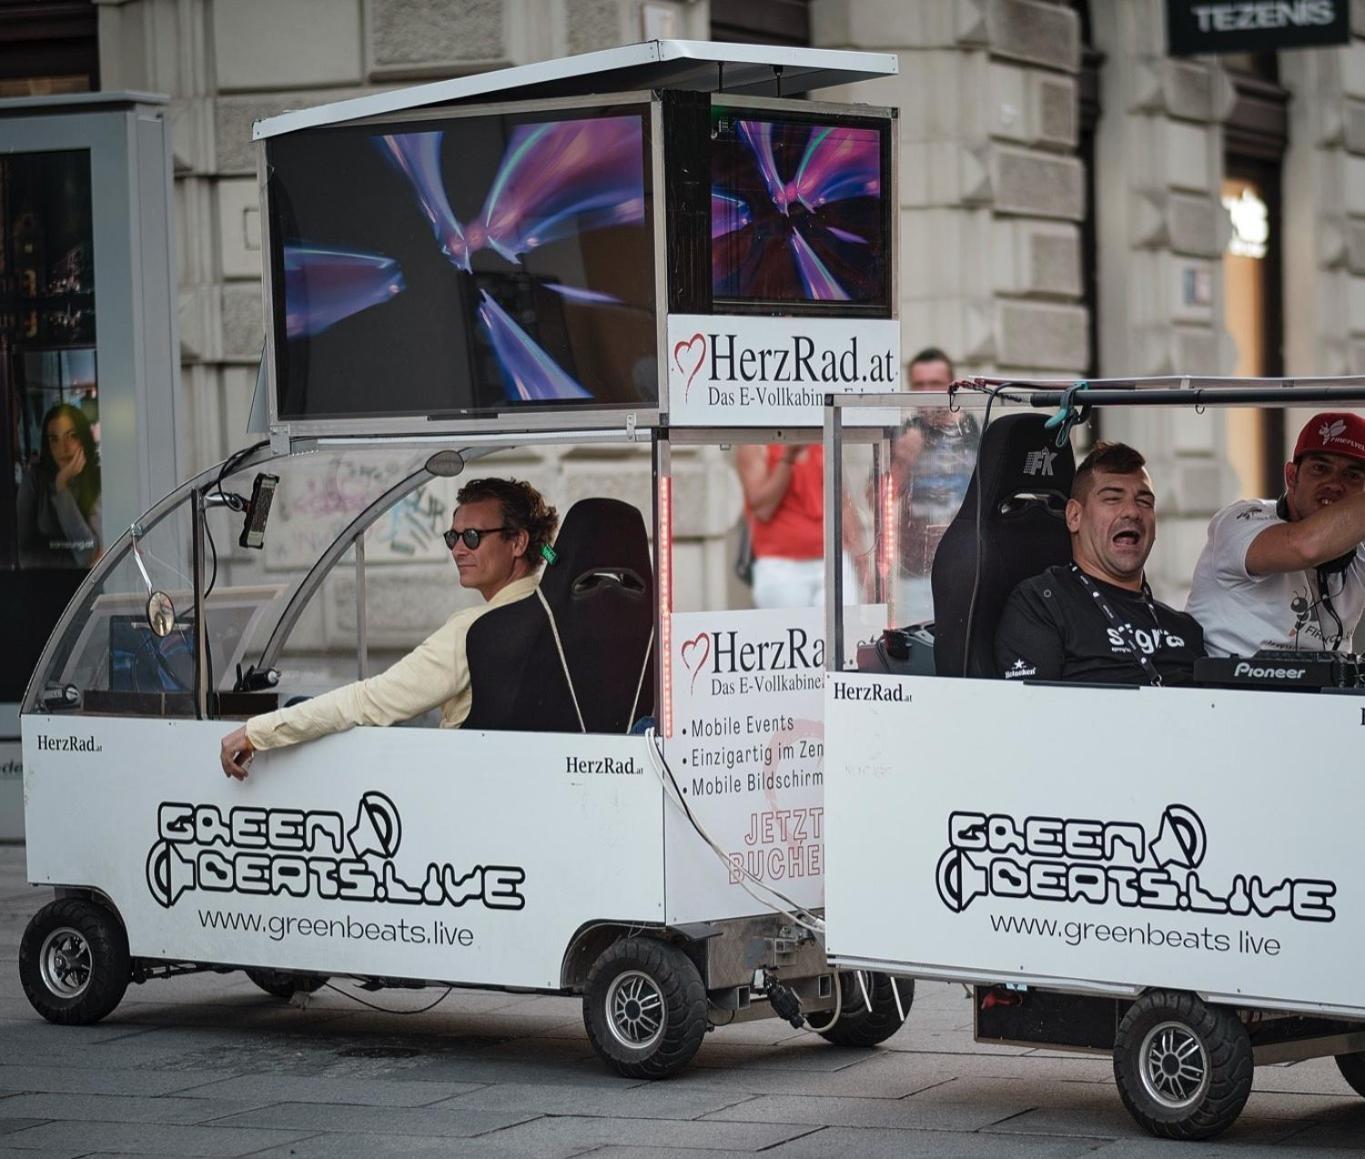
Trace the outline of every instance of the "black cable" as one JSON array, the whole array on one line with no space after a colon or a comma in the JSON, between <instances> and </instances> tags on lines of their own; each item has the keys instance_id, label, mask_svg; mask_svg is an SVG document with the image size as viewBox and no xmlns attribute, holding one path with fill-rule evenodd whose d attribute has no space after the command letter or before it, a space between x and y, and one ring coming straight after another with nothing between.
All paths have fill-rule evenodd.
<instances>
[{"instance_id":1,"label":"black cable","mask_svg":"<svg viewBox=\"0 0 1365 1159\"><path fill-rule=\"evenodd\" d=\"M446 998L453 990L455 986L448 986L445 992L427 1006L413 1010L402 1010L385 1007L368 1001L350 992L344 991L330 982L325 982L324 988L331 990L370 1009L390 1014L411 1015L424 1013L432 1009Z\"/></svg>"},{"instance_id":2,"label":"black cable","mask_svg":"<svg viewBox=\"0 0 1365 1159\"><path fill-rule=\"evenodd\" d=\"M239 495L224 492L222 485L224 479L235 471L241 462L255 452L269 445L268 438L235 452L226 459L221 467L215 482L215 487L218 495L224 504L234 511L244 511L248 502Z\"/></svg>"},{"instance_id":3,"label":"black cable","mask_svg":"<svg viewBox=\"0 0 1365 1159\"><path fill-rule=\"evenodd\" d=\"M662 737L655 733L651 738L653 747L675 793L675 800L682 806L685 816L696 832L709 847L713 844L693 814L664 755ZM813 922L822 921L809 910L775 888L759 880L744 870L740 870L760 888L775 896L788 905L795 915L801 915ZM757 898L760 902L771 906L771 902Z\"/></svg>"}]
</instances>

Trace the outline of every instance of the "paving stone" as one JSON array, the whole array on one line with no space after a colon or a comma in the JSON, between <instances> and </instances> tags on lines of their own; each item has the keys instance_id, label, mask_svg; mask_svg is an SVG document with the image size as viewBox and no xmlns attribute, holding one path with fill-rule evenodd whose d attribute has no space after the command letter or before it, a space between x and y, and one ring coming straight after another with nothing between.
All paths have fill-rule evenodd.
<instances>
[{"instance_id":1,"label":"paving stone","mask_svg":"<svg viewBox=\"0 0 1365 1159\"><path fill-rule=\"evenodd\" d=\"M416 1107L433 1105L483 1088L477 1083L450 1083L292 1075L253 1074L230 1077L186 1089L180 1093L186 1098L255 1100L260 1103L271 1102L338 1104L363 1106Z\"/></svg>"},{"instance_id":2,"label":"paving stone","mask_svg":"<svg viewBox=\"0 0 1365 1159\"><path fill-rule=\"evenodd\" d=\"M574 1143L582 1150L610 1144L745 1151L763 1150L810 1132L811 1126L792 1124L770 1124L650 1119L623 1119L570 1116L546 1116L496 1133L488 1138L500 1145L519 1149L526 1155L540 1155L544 1148Z\"/></svg>"},{"instance_id":3,"label":"paving stone","mask_svg":"<svg viewBox=\"0 0 1365 1159\"><path fill-rule=\"evenodd\" d=\"M609 1145L578 1153L584 1159L703 1159L716 1159L721 1156L736 1156L752 1154L750 1152L727 1150L707 1150L703 1152L693 1149L665 1147L646 1147Z\"/></svg>"},{"instance_id":4,"label":"paving stone","mask_svg":"<svg viewBox=\"0 0 1365 1159\"><path fill-rule=\"evenodd\" d=\"M163 1125L152 1129L145 1124L67 1121L47 1123L5 1136L5 1145L21 1155L29 1148L63 1151L71 1155L110 1154L124 1155L137 1154L164 1156L202 1156L208 1158L239 1156L306 1137L314 1132L302 1131L237 1129L229 1127Z\"/></svg>"},{"instance_id":5,"label":"paving stone","mask_svg":"<svg viewBox=\"0 0 1365 1159\"><path fill-rule=\"evenodd\" d=\"M1248 1143L1237 1139L1235 1123L1233 1128L1218 1139L1194 1144L1159 1140L1149 1137L1118 1140L1109 1143L1090 1153L1092 1159L1178 1159L1182 1156L1188 1159L1191 1148L1197 1149L1198 1159L1300 1159L1303 1154L1282 1145ZM1313 1151L1314 1155L1329 1159L1361 1155L1361 1146L1346 1149L1334 1149L1324 1148Z\"/></svg>"},{"instance_id":6,"label":"paving stone","mask_svg":"<svg viewBox=\"0 0 1365 1159\"><path fill-rule=\"evenodd\" d=\"M46 1149L14 1149L0 1144L0 1159L60 1159L100 1159L83 1148ZM128 1157L120 1157L120 1159L128 1159Z\"/></svg>"},{"instance_id":7,"label":"paving stone","mask_svg":"<svg viewBox=\"0 0 1365 1159\"><path fill-rule=\"evenodd\" d=\"M1017 1138L926 1130L898 1130L830 1127L775 1148L766 1153L777 1159L825 1159L840 1155L855 1156L859 1159L1063 1159L1092 1151L1101 1140L1072 1138Z\"/></svg>"},{"instance_id":8,"label":"paving stone","mask_svg":"<svg viewBox=\"0 0 1365 1159\"><path fill-rule=\"evenodd\" d=\"M692 1068L671 1079L670 1086L699 1085L710 1087L722 1081L728 1087L751 1094L800 1095L809 1094L830 1096L845 1095L870 1098L898 1099L946 1081L943 1076L925 1075L920 1067L899 1054L865 1052L865 1060L833 1073L747 1067L741 1062L729 1070L722 1071L715 1068Z\"/></svg>"},{"instance_id":9,"label":"paving stone","mask_svg":"<svg viewBox=\"0 0 1365 1159\"><path fill-rule=\"evenodd\" d=\"M0 1105L0 1136L23 1130L48 1121L54 1116L20 1117L11 1117L4 1107ZM14 1112L16 1116L20 1113Z\"/></svg>"},{"instance_id":10,"label":"paving stone","mask_svg":"<svg viewBox=\"0 0 1365 1159\"><path fill-rule=\"evenodd\" d=\"M982 1098L966 1102L935 1101L922 1094L894 1101L851 1097L825 1097L806 1095L758 1097L706 1116L707 1121L786 1123L872 1128L877 1127L899 1127L912 1130L975 1131L1031 1109L1028 1102L1003 1098Z\"/></svg>"},{"instance_id":11,"label":"paving stone","mask_svg":"<svg viewBox=\"0 0 1365 1159\"><path fill-rule=\"evenodd\" d=\"M528 1159L524 1150L490 1141L489 1136L467 1139L438 1136L409 1135L393 1137L365 1135L320 1134L302 1141L253 1153L250 1159L407 1159L411 1156L437 1156L444 1159ZM579 1144L551 1142L535 1154L535 1159L568 1159L584 1154L584 1148ZM687 1151L692 1159L716 1159L717 1152Z\"/></svg>"},{"instance_id":12,"label":"paving stone","mask_svg":"<svg viewBox=\"0 0 1365 1159\"><path fill-rule=\"evenodd\" d=\"M0 1103L0 1114L32 1117L38 1121L61 1120L160 1124L195 1124L250 1110L261 1105L260 1101L212 1099L187 1099L176 1097L133 1097L103 1094L86 1094L77 1099L58 1093L14 1095Z\"/></svg>"},{"instance_id":13,"label":"paving stone","mask_svg":"<svg viewBox=\"0 0 1365 1159\"><path fill-rule=\"evenodd\" d=\"M507 1083L485 1086L472 1093L453 1098L437 1106L457 1110L520 1111L529 1114L604 1116L628 1118L693 1119L747 1100L750 1096L732 1086L705 1086L669 1082L643 1084L622 1090L585 1091L582 1087L549 1083Z\"/></svg>"},{"instance_id":14,"label":"paving stone","mask_svg":"<svg viewBox=\"0 0 1365 1159\"><path fill-rule=\"evenodd\" d=\"M413 1134L437 1136L470 1137L506 1128L533 1118L533 1113L445 1109L422 1107L354 1106L323 1105L312 1103L281 1103L217 1119L215 1125L249 1128L271 1128L333 1132L350 1131L366 1134L406 1135Z\"/></svg>"},{"instance_id":15,"label":"paving stone","mask_svg":"<svg viewBox=\"0 0 1365 1159\"><path fill-rule=\"evenodd\" d=\"M165 1071L128 1069L109 1071L91 1068L81 1069L68 1066L4 1065L0 1069L0 1091L35 1093L96 1094L143 1096L161 1095L231 1077L230 1071Z\"/></svg>"}]
</instances>

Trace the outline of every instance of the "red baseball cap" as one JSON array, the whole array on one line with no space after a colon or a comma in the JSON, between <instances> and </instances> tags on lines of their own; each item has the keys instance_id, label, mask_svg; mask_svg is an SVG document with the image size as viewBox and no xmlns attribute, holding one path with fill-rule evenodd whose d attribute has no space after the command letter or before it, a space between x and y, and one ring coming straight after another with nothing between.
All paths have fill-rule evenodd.
<instances>
[{"instance_id":1,"label":"red baseball cap","mask_svg":"<svg viewBox=\"0 0 1365 1159\"><path fill-rule=\"evenodd\" d=\"M1342 455L1365 461L1365 417L1352 412L1324 412L1315 416L1302 428L1294 449L1293 458L1296 462L1302 455L1315 452Z\"/></svg>"}]
</instances>

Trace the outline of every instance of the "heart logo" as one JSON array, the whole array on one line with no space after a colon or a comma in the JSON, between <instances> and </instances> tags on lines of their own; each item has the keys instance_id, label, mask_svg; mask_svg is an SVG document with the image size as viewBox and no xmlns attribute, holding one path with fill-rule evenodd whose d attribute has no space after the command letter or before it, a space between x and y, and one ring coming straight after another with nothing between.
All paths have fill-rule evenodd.
<instances>
[{"instance_id":1,"label":"heart logo","mask_svg":"<svg viewBox=\"0 0 1365 1159\"><path fill-rule=\"evenodd\" d=\"M705 361L707 345L705 334L697 332L690 339L678 342L674 345L672 353L674 364L679 373L687 375L684 397L687 402L692 383Z\"/></svg>"},{"instance_id":2,"label":"heart logo","mask_svg":"<svg viewBox=\"0 0 1365 1159\"><path fill-rule=\"evenodd\" d=\"M704 631L692 638L684 641L680 647L680 657L684 666L692 675L690 691L695 691L695 681L703 670L711 649L710 635Z\"/></svg>"}]
</instances>

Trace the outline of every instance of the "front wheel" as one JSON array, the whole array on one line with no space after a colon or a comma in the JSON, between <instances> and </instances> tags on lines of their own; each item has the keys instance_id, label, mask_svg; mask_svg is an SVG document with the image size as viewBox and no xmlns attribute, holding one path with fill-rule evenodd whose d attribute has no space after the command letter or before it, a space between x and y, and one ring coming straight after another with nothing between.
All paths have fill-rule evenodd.
<instances>
[{"instance_id":1,"label":"front wheel","mask_svg":"<svg viewBox=\"0 0 1365 1159\"><path fill-rule=\"evenodd\" d=\"M828 1041L837 1045L851 1047L870 1047L878 1045L893 1036L904 1024L914 996L914 979L896 979L884 973L862 972L841 972L836 977L840 992L840 1014L833 1024L816 1032Z\"/></svg>"},{"instance_id":2,"label":"front wheel","mask_svg":"<svg viewBox=\"0 0 1365 1159\"><path fill-rule=\"evenodd\" d=\"M1253 1075L1252 1049L1246 1027L1230 1008L1209 1005L1189 993L1153 990L1135 1001L1119 1024L1114 1045L1114 1070L1120 1096L1133 1118L1154 1136L1181 1140L1208 1139L1222 1132L1237 1119L1250 1093Z\"/></svg>"},{"instance_id":3,"label":"front wheel","mask_svg":"<svg viewBox=\"0 0 1365 1159\"><path fill-rule=\"evenodd\" d=\"M118 1006L130 980L130 958L125 929L116 915L99 904L80 898L65 898L48 903L31 918L22 937L19 954L19 969L22 987L35 1010L46 1019L57 1024L84 1025L99 1021Z\"/></svg>"},{"instance_id":4,"label":"front wheel","mask_svg":"<svg viewBox=\"0 0 1365 1159\"><path fill-rule=\"evenodd\" d=\"M681 1070L694 1057L707 1029L707 998L700 974L694 963L676 946L651 938L627 938L613 944L599 956L589 973L584 990L584 1022L593 1047L604 1061L619 1073L630 1078L662 1078Z\"/></svg>"}]
</instances>

